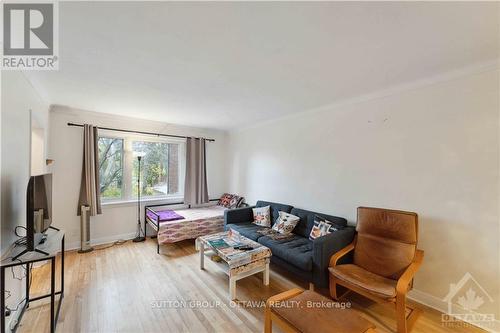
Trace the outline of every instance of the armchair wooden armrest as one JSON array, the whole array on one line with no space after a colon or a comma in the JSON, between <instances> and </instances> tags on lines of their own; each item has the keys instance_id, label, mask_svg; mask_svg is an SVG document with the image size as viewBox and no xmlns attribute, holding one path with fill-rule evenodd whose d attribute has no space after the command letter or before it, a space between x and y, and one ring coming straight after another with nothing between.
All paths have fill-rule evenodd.
<instances>
[{"instance_id":1,"label":"armchair wooden armrest","mask_svg":"<svg viewBox=\"0 0 500 333\"><path fill-rule=\"evenodd\" d=\"M397 294L406 294L407 292L409 283L413 280L414 276L418 270L422 263L424 255L424 251L417 249L414 258L412 262L406 269L403 274L399 278L396 286L396 290Z\"/></svg>"},{"instance_id":2,"label":"armchair wooden armrest","mask_svg":"<svg viewBox=\"0 0 500 333\"><path fill-rule=\"evenodd\" d=\"M353 241L353 242L342 249L333 255L330 259L329 267L335 267L337 264L338 260L353 250L354 250L355 246L355 241Z\"/></svg>"},{"instance_id":3,"label":"armchair wooden armrest","mask_svg":"<svg viewBox=\"0 0 500 333\"><path fill-rule=\"evenodd\" d=\"M274 304L275 303L287 300L288 299L292 298L304 292L304 290L299 288L295 288L290 290L289 290L276 295L270 297L266 302L266 308L268 308Z\"/></svg>"},{"instance_id":4,"label":"armchair wooden armrest","mask_svg":"<svg viewBox=\"0 0 500 333\"><path fill-rule=\"evenodd\" d=\"M265 312L265 320L264 333L272 333L272 312L271 307L276 303L278 303L294 297L305 291L299 288L295 288L290 290L289 290L276 295L272 296L266 301ZM285 332L296 332L291 330Z\"/></svg>"}]
</instances>

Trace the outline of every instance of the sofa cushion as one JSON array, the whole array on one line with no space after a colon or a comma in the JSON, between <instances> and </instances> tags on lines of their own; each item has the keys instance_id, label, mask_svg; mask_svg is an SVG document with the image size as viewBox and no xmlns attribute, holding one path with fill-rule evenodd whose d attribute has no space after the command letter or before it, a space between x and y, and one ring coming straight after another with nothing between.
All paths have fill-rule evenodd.
<instances>
[{"instance_id":1,"label":"sofa cushion","mask_svg":"<svg viewBox=\"0 0 500 333\"><path fill-rule=\"evenodd\" d=\"M347 220L343 218L315 212L301 209L297 208L293 208L290 213L301 218L297 226L294 228L293 233L303 237L309 237L312 228L314 224L314 220L316 215L334 223L340 226L347 226Z\"/></svg>"},{"instance_id":2,"label":"sofa cushion","mask_svg":"<svg viewBox=\"0 0 500 333\"><path fill-rule=\"evenodd\" d=\"M224 207L229 208L231 204L231 200L232 200L234 196L233 194L225 193L219 198L217 205Z\"/></svg>"},{"instance_id":3,"label":"sofa cushion","mask_svg":"<svg viewBox=\"0 0 500 333\"><path fill-rule=\"evenodd\" d=\"M313 243L307 238L295 235L294 234L291 238L276 240L267 236L259 237L258 242L271 249L272 255L280 258L298 268L305 271L312 271L312 253Z\"/></svg>"},{"instance_id":4,"label":"sofa cushion","mask_svg":"<svg viewBox=\"0 0 500 333\"><path fill-rule=\"evenodd\" d=\"M244 201L244 197L235 194L225 193L224 193L218 201L217 205L228 208L232 209L240 207L241 205Z\"/></svg>"},{"instance_id":5,"label":"sofa cushion","mask_svg":"<svg viewBox=\"0 0 500 333\"><path fill-rule=\"evenodd\" d=\"M277 232L283 234L288 234L292 233L293 230L297 224L299 222L300 218L291 214L284 212L280 211L279 213L279 217L276 222L273 226L272 229Z\"/></svg>"},{"instance_id":6,"label":"sofa cushion","mask_svg":"<svg viewBox=\"0 0 500 333\"><path fill-rule=\"evenodd\" d=\"M290 213L293 207L289 205L278 203L263 201L257 201L256 206L257 207L271 206L271 220L272 224L274 224L279 216L279 211L282 211L286 213Z\"/></svg>"},{"instance_id":7,"label":"sofa cushion","mask_svg":"<svg viewBox=\"0 0 500 333\"><path fill-rule=\"evenodd\" d=\"M270 206L265 206L263 207L258 207L252 208L253 214L253 223L259 226L266 227L271 227Z\"/></svg>"},{"instance_id":8,"label":"sofa cushion","mask_svg":"<svg viewBox=\"0 0 500 333\"><path fill-rule=\"evenodd\" d=\"M240 207L240 206L244 201L244 197L234 194L229 204L229 207L227 207L232 209Z\"/></svg>"},{"instance_id":9,"label":"sofa cushion","mask_svg":"<svg viewBox=\"0 0 500 333\"><path fill-rule=\"evenodd\" d=\"M263 229L267 229L269 228L262 227L255 224L250 221L245 223L246 222L235 224L228 224L225 226L225 230L233 229L240 233L242 235L246 237L255 241L259 238L264 236L256 231Z\"/></svg>"},{"instance_id":10,"label":"sofa cushion","mask_svg":"<svg viewBox=\"0 0 500 333\"><path fill-rule=\"evenodd\" d=\"M339 230L341 230L346 227L344 226L340 226L317 215L315 215L314 222L313 226L309 235L309 239L313 240L314 241L315 239L326 235Z\"/></svg>"}]
</instances>

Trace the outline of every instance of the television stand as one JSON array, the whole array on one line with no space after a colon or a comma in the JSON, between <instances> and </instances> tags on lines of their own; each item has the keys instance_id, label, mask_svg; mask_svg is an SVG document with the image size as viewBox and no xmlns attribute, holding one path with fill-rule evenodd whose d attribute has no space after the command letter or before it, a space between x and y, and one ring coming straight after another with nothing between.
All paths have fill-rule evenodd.
<instances>
[{"instance_id":1,"label":"television stand","mask_svg":"<svg viewBox=\"0 0 500 333\"><path fill-rule=\"evenodd\" d=\"M39 249L32 251L25 249L14 248L12 253L17 259L13 262L9 257L0 262L0 281L1 285L0 292L0 307L2 310L0 314L0 333L11 332L15 332L22 319L25 310L29 307L31 302L37 301L43 299L50 298L50 332L54 333L55 331L64 294L64 250L65 236L64 231L51 231L47 233L47 241L41 245ZM12 311L11 315L18 321L11 327L6 321L6 312L3 310L6 309L5 277L8 269L16 266L24 266L26 271L25 282L25 292L24 301L18 312ZM32 264L38 262L44 261L49 261L51 273L50 276L50 293L34 297L30 295L30 282L32 278L31 269ZM60 278L60 290L56 292L56 256L60 253L60 259L61 269ZM60 295L58 301L56 306L56 295Z\"/></svg>"},{"instance_id":2,"label":"television stand","mask_svg":"<svg viewBox=\"0 0 500 333\"><path fill-rule=\"evenodd\" d=\"M11 261L15 261L20 257L25 254L29 252L36 252L47 256L50 254L47 252L36 248L33 250L26 249L21 252L13 257ZM40 245L44 244L47 240L48 236L47 234L44 234L39 244ZM61 230L57 228L52 226L49 226L48 228L56 231L60 231Z\"/></svg>"}]
</instances>

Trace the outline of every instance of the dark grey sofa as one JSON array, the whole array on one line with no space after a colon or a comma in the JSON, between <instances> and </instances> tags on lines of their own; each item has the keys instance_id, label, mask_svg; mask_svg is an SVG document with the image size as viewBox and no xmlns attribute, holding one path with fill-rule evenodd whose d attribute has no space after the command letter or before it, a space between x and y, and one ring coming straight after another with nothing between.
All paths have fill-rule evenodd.
<instances>
[{"instance_id":1,"label":"dark grey sofa","mask_svg":"<svg viewBox=\"0 0 500 333\"><path fill-rule=\"evenodd\" d=\"M356 229L347 225L347 220L343 218L305 210L293 207L289 205L264 201L258 201L256 206L226 210L224 218L225 230L232 228L241 234L270 248L272 252L271 262L291 272L296 276L313 284L317 287L328 288L328 268L330 257L335 253L352 242ZM293 231L293 238L282 240L275 240L256 231L263 228L252 223L253 219L253 207L269 206L271 207L271 217L273 225L279 215L279 211L287 212L300 217L300 221ZM342 229L311 241L309 235L314 223L315 214L345 227Z\"/></svg>"}]
</instances>

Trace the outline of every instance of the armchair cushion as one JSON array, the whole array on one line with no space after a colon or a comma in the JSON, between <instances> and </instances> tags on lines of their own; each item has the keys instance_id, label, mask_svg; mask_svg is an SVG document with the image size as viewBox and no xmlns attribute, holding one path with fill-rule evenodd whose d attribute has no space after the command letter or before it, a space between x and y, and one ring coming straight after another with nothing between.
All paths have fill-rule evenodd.
<instances>
[{"instance_id":1,"label":"armchair cushion","mask_svg":"<svg viewBox=\"0 0 500 333\"><path fill-rule=\"evenodd\" d=\"M273 313L275 313L281 317L283 321L294 329L285 330L287 332L320 333L328 333L335 332L340 333L353 332L366 332L376 327L370 322L357 314L356 310L349 309L342 309L332 300L312 291L304 291L300 294L300 290L292 290L287 293L292 295L287 298L285 293L271 297L268 301L268 305ZM281 301L288 301L288 306L279 306ZM321 307L310 306L309 304L321 304Z\"/></svg>"},{"instance_id":2,"label":"armchair cushion","mask_svg":"<svg viewBox=\"0 0 500 333\"><path fill-rule=\"evenodd\" d=\"M363 289L380 297L387 298L392 298L396 296L396 287L397 281L380 276L353 264L347 264L328 268L330 273L338 279L346 282L359 288Z\"/></svg>"},{"instance_id":3,"label":"armchair cushion","mask_svg":"<svg viewBox=\"0 0 500 333\"><path fill-rule=\"evenodd\" d=\"M391 239L396 241L414 245L417 244L418 231L417 214L413 212L367 207L359 207L357 221L358 221L357 228L358 233L365 234Z\"/></svg>"},{"instance_id":4,"label":"armchair cushion","mask_svg":"<svg viewBox=\"0 0 500 333\"><path fill-rule=\"evenodd\" d=\"M397 279L411 263L415 255L416 245L403 243L370 235L362 234L358 233L357 238L356 247L354 251L354 263L359 266L371 272L390 279Z\"/></svg>"},{"instance_id":5,"label":"armchair cushion","mask_svg":"<svg viewBox=\"0 0 500 333\"><path fill-rule=\"evenodd\" d=\"M394 279L398 279L412 261L415 255L416 248L418 237L418 218L417 213L378 208L362 207L358 207L358 214L356 231L358 231L356 246L354 253L354 264L361 267L366 270L386 278Z\"/></svg>"}]
</instances>

